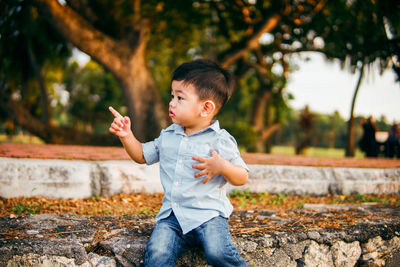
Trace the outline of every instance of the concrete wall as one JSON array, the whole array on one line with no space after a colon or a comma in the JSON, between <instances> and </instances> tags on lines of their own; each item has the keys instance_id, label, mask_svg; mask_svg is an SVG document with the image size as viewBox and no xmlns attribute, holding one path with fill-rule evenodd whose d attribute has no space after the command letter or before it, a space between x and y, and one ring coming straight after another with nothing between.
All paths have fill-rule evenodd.
<instances>
[{"instance_id":1,"label":"concrete wall","mask_svg":"<svg viewBox=\"0 0 400 267\"><path fill-rule=\"evenodd\" d=\"M146 192L150 193L163 192L159 177L159 165L155 164L150 166L137 164L131 161L95 161L26 159L0 158L0 197L8 198L26 196L39 196L57 198L85 198L96 195L103 196L109 196L122 193ZM254 192L265 192L303 195L350 194L358 193L365 194L383 194L400 193L400 169L337 168L319 167L310 167L267 165L249 165L250 171L249 181L245 186L239 187L228 186L228 192L234 189L247 190Z\"/></svg>"}]
</instances>

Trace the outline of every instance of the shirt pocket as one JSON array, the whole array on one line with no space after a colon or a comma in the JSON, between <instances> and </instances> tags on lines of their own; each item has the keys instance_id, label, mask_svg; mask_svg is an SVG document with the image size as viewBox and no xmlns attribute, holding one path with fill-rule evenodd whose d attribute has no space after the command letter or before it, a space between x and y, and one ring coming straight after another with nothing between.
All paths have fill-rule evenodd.
<instances>
[{"instance_id":1,"label":"shirt pocket","mask_svg":"<svg viewBox=\"0 0 400 267\"><path fill-rule=\"evenodd\" d=\"M189 143L183 154L185 160L190 160L195 162L196 163L197 161L192 160L192 157L200 157L207 158L211 157L211 151L210 151L212 147L209 143Z\"/></svg>"},{"instance_id":2,"label":"shirt pocket","mask_svg":"<svg viewBox=\"0 0 400 267\"><path fill-rule=\"evenodd\" d=\"M210 153L211 148L212 148L210 144L206 143L188 143L187 147L183 153L182 152L185 167L185 171L193 175L201 170L193 168L192 166L196 164L201 164L201 162L193 159L193 157L198 157L207 158L211 157L211 151Z\"/></svg>"},{"instance_id":3,"label":"shirt pocket","mask_svg":"<svg viewBox=\"0 0 400 267\"><path fill-rule=\"evenodd\" d=\"M177 140L174 140L177 138L168 138L168 136L164 138L160 144L160 161L172 163L172 162L176 161L178 155L178 151Z\"/></svg>"}]
</instances>

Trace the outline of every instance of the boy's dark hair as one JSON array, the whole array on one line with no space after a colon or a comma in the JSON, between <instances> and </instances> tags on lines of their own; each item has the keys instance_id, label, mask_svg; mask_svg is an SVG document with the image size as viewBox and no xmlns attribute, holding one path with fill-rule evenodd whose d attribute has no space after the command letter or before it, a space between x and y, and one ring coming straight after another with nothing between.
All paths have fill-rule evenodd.
<instances>
[{"instance_id":1,"label":"boy's dark hair","mask_svg":"<svg viewBox=\"0 0 400 267\"><path fill-rule=\"evenodd\" d=\"M214 62L209 60L200 59L181 64L173 73L172 77L172 81L184 81L184 84L190 84L194 86L201 100L211 99L215 102L218 111L223 107L232 95L235 85L233 77L228 71L222 68Z\"/></svg>"}]
</instances>

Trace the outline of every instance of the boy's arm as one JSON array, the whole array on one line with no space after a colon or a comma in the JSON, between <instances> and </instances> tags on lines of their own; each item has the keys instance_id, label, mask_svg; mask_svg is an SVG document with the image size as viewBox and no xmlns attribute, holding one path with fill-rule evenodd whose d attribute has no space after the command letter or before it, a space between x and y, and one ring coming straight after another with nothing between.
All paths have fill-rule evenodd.
<instances>
[{"instance_id":1,"label":"boy's arm","mask_svg":"<svg viewBox=\"0 0 400 267\"><path fill-rule=\"evenodd\" d=\"M131 122L128 116L124 117L111 107L109 107L110 112L115 116L114 120L111 125L109 129L110 132L118 136L125 149L128 154L135 162L140 163L146 163L144 158L142 149L142 145L136 138L131 130Z\"/></svg>"},{"instance_id":2,"label":"boy's arm","mask_svg":"<svg viewBox=\"0 0 400 267\"><path fill-rule=\"evenodd\" d=\"M211 151L212 157L208 158L197 157L193 157L194 160L201 162L200 164L196 164L191 167L201 170L195 174L196 178L206 175L208 176L203 180L204 184L208 182L211 178L219 174L225 177L226 180L231 184L237 186L243 185L247 182L248 178L248 171L244 168L240 166L234 164L224 159L213 149Z\"/></svg>"}]
</instances>

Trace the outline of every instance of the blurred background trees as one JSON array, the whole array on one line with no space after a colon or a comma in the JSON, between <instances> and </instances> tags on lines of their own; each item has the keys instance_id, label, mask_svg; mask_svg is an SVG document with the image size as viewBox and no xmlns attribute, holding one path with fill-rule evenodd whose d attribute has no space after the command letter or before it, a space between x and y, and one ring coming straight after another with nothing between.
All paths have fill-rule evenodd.
<instances>
[{"instance_id":1,"label":"blurred background trees","mask_svg":"<svg viewBox=\"0 0 400 267\"><path fill-rule=\"evenodd\" d=\"M384 1L341 0L337 1L316 0L268 1L245 0L225 1L188 1L64 0L11 0L0 2L0 118L3 128L19 127L49 143L65 143L103 145L115 145L119 142L107 132L111 117L106 107L112 105L132 119L134 132L142 142L150 140L159 134L160 129L167 126L166 106L169 100L171 72L180 64L191 59L203 57L215 60L235 74L238 86L231 100L218 117L222 125L234 135L245 151L270 152L272 144L297 145L299 154L306 146L347 147L349 157L358 141L345 139L353 137L357 119L352 113L346 130L346 120L338 114L312 114L312 131L307 130L304 113L290 108L291 95L285 90L290 75L295 69L290 57L298 53L312 51L324 54L328 60L339 59L347 70L360 73L360 84L365 71L375 62L380 62L380 72L392 68L399 73L399 26L400 3L394 0ZM72 52L78 49L90 56L90 61L83 65L78 64ZM387 121L379 120L386 127Z\"/></svg>"}]
</instances>

